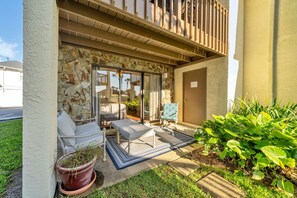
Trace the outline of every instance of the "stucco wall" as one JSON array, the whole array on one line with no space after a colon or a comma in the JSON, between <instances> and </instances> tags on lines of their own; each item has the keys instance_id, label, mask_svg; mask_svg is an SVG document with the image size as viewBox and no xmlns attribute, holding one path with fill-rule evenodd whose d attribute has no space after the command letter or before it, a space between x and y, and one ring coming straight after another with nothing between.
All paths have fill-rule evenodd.
<instances>
[{"instance_id":1,"label":"stucco wall","mask_svg":"<svg viewBox=\"0 0 297 198\"><path fill-rule=\"evenodd\" d=\"M179 102L179 115L178 119L179 123L183 123L183 73L186 72L202 68L207 68L207 91L206 95L207 99L206 102L207 104L206 109L206 113L207 119L211 119L213 114L221 115L225 115L227 111L227 97L228 75L228 57L221 57L223 58L218 58L198 63L195 63L182 68L175 69L174 75L175 73L175 102Z\"/></svg>"},{"instance_id":2,"label":"stucco wall","mask_svg":"<svg viewBox=\"0 0 297 198\"><path fill-rule=\"evenodd\" d=\"M97 64L103 66L109 66L114 68L118 68L162 74L166 72L168 73L167 78L162 78L162 104L167 103L172 101L174 96L173 68L172 66L160 64L113 54L70 46L65 46L59 50L59 60L58 83L58 110L62 108L66 110L73 118L79 119L90 118L91 114L91 72L92 64Z\"/></svg>"},{"instance_id":3,"label":"stucco wall","mask_svg":"<svg viewBox=\"0 0 297 198\"><path fill-rule=\"evenodd\" d=\"M297 61L296 56L297 36L297 28L296 24L297 18L297 4L296 0L280 1L262 0L264 1L245 1L244 4L245 29L244 34L244 92L249 97L257 97L261 103L268 104L272 102L274 97L284 103L289 101L293 102L297 102Z\"/></svg>"},{"instance_id":4,"label":"stucco wall","mask_svg":"<svg viewBox=\"0 0 297 198\"><path fill-rule=\"evenodd\" d=\"M292 102L297 102L297 59L296 55L297 37L297 27L296 23L297 19L297 0L290 0L288 1L279 1L278 9L276 14L277 16L276 21L277 25L277 29L276 36L277 34L276 49L276 77L275 81L276 91L276 97L280 99L284 103L291 101Z\"/></svg>"},{"instance_id":5,"label":"stucco wall","mask_svg":"<svg viewBox=\"0 0 297 198\"><path fill-rule=\"evenodd\" d=\"M26 198L41 197L53 197L55 192L56 186L55 164L57 155L57 100L56 102L57 94L58 52L58 9L55 1L24 0L24 44L23 93L23 152L22 159L23 163L22 172L22 197Z\"/></svg>"},{"instance_id":6,"label":"stucco wall","mask_svg":"<svg viewBox=\"0 0 297 198\"><path fill-rule=\"evenodd\" d=\"M244 8L245 6L244 15L244 60L244 95L247 95L249 97L257 97L261 103L265 103L270 102L272 98L272 68L273 42L273 25L274 5L274 1L268 0L263 0L259 1L244 1Z\"/></svg>"}]
</instances>

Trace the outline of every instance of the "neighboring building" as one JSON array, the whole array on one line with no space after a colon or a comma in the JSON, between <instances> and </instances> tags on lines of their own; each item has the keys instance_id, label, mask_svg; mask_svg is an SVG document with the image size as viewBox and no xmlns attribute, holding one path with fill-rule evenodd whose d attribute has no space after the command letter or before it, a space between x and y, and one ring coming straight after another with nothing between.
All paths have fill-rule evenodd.
<instances>
[{"instance_id":1,"label":"neighboring building","mask_svg":"<svg viewBox=\"0 0 297 198\"><path fill-rule=\"evenodd\" d=\"M293 102L297 103L297 60L296 56L297 36L297 28L296 24L297 18L297 1L293 0L262 0L260 1L244 1L244 36L243 49L244 53L243 70L244 77L243 86L243 95L247 95L250 97L257 97L261 103L270 103L275 98L279 99L282 103Z\"/></svg>"},{"instance_id":2,"label":"neighboring building","mask_svg":"<svg viewBox=\"0 0 297 198\"><path fill-rule=\"evenodd\" d=\"M22 102L23 80L23 66L21 62L15 61L8 61L4 62L0 62L0 107L13 107L22 106Z\"/></svg>"},{"instance_id":3,"label":"neighboring building","mask_svg":"<svg viewBox=\"0 0 297 198\"><path fill-rule=\"evenodd\" d=\"M41 195L48 197L54 192L55 186L54 164L56 159L56 132L57 128L56 113L58 109L63 108L74 118L89 118L102 112L102 103L106 111L112 111L110 103L116 106L118 111L124 111L124 115L147 121L152 121L158 118L160 109L164 103L179 102L179 123L195 127L206 119L211 119L212 114L224 115L237 97L258 98L261 103L269 104L276 97L285 102L289 101L297 102L297 62L295 50L297 43L297 14L297 1L263 0L259 1L227 0L137 0L133 1L119 0L64 0L40 2L36 0L24 0L24 7L24 83L23 192L25 197ZM137 104L137 108L127 106Z\"/></svg>"}]
</instances>

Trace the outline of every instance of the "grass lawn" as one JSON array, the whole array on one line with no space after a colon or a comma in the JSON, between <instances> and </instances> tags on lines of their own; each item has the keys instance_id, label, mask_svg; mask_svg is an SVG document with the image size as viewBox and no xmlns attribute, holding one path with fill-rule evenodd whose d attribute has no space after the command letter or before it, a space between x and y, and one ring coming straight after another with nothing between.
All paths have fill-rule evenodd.
<instances>
[{"instance_id":1,"label":"grass lawn","mask_svg":"<svg viewBox=\"0 0 297 198\"><path fill-rule=\"evenodd\" d=\"M18 169L22 166L22 120L13 120L15 121L0 122L0 198L2 194L3 195L10 177L13 172Z\"/></svg>"},{"instance_id":2,"label":"grass lawn","mask_svg":"<svg viewBox=\"0 0 297 198\"><path fill-rule=\"evenodd\" d=\"M269 188L256 181L252 180L245 176L238 174L234 174L224 170L209 166L202 166L195 172L188 177L183 176L167 165L163 165L115 185L102 189L96 191L87 197L93 198L100 197L188 197L186 198L195 197L212 197L208 194L204 193L201 189L196 186L195 182L197 180L211 171L215 172L223 177L227 180L237 185L246 193L247 197L256 198L266 198L286 197L285 195L278 191Z\"/></svg>"}]
</instances>

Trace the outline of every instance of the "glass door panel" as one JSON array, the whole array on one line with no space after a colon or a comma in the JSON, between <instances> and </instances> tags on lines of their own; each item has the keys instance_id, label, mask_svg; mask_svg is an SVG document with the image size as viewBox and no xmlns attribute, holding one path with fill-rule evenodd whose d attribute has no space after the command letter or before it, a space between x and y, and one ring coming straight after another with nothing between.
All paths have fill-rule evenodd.
<instances>
[{"instance_id":1,"label":"glass door panel","mask_svg":"<svg viewBox=\"0 0 297 198\"><path fill-rule=\"evenodd\" d=\"M144 110L144 120L146 121L150 121L159 120L160 114L160 107L161 87L161 83L160 85L161 79L160 81L161 76L160 75L152 74L144 74L144 87L143 91L144 97L143 96Z\"/></svg>"},{"instance_id":2,"label":"glass door panel","mask_svg":"<svg viewBox=\"0 0 297 198\"><path fill-rule=\"evenodd\" d=\"M107 69L103 68L101 69L93 71L93 86L93 91L92 89L93 97L93 109L95 109L94 114L96 115L97 121L101 126L108 125L110 121L120 119L119 102L119 92L120 88L119 81L119 76L117 70Z\"/></svg>"},{"instance_id":3,"label":"glass door panel","mask_svg":"<svg viewBox=\"0 0 297 198\"><path fill-rule=\"evenodd\" d=\"M121 103L125 105L126 109L126 117L137 121L141 121L141 113L142 115L141 106L141 73L132 72L126 71L122 71L121 90Z\"/></svg>"}]
</instances>

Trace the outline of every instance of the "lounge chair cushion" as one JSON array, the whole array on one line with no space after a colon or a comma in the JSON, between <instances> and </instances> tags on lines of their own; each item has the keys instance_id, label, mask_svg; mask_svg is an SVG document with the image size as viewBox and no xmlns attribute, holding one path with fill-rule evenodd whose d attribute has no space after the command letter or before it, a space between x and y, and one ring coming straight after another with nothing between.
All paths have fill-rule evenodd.
<instances>
[{"instance_id":1,"label":"lounge chair cushion","mask_svg":"<svg viewBox=\"0 0 297 198\"><path fill-rule=\"evenodd\" d=\"M75 124L70 117L65 111L62 111L60 115L58 117L57 122L58 128L60 135L65 136L75 136L76 125ZM71 146L70 147L75 145L75 139L73 138L64 138L64 141L67 146Z\"/></svg>"},{"instance_id":2,"label":"lounge chair cushion","mask_svg":"<svg viewBox=\"0 0 297 198\"><path fill-rule=\"evenodd\" d=\"M72 147L67 146L66 149L65 147L67 153L76 151L76 150L90 146L93 146L98 145L103 142L104 136L103 138L103 133L100 133L101 129L99 127L95 122L90 122L92 123L89 123L75 127L78 129L75 131L75 135L78 136L86 136L88 137L79 138L75 138L75 145Z\"/></svg>"},{"instance_id":3,"label":"lounge chair cushion","mask_svg":"<svg viewBox=\"0 0 297 198\"><path fill-rule=\"evenodd\" d=\"M125 137L126 139L130 140L134 140L140 138L154 135L154 129L150 127L144 125L130 119L124 119L122 120L112 121L112 123L111 125L119 130L120 130L121 135Z\"/></svg>"}]
</instances>

